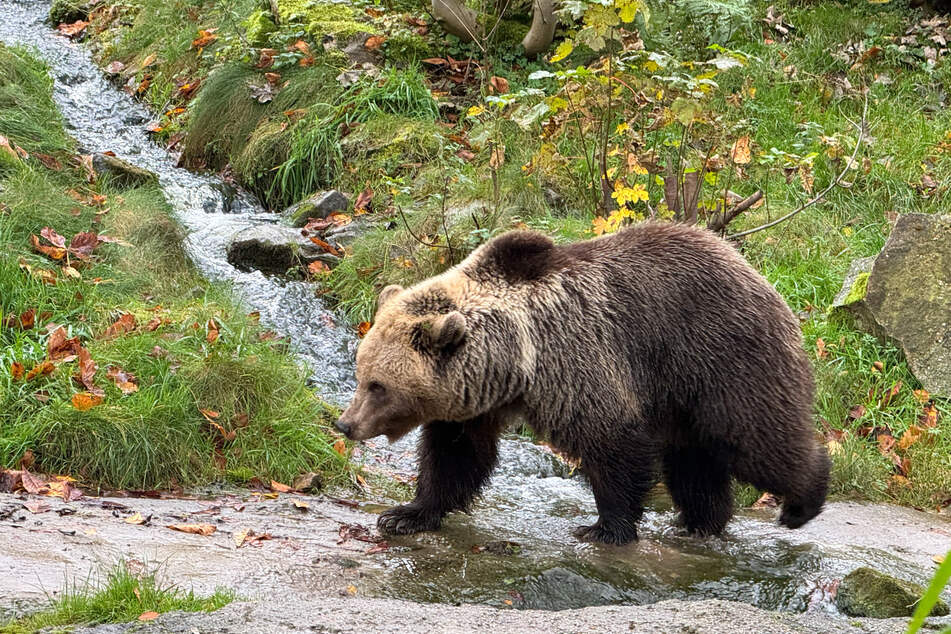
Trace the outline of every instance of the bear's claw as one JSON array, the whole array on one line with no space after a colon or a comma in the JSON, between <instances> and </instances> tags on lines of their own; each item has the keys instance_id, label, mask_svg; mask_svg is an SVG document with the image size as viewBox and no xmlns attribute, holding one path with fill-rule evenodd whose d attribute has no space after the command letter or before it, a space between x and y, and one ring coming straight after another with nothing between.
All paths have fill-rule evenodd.
<instances>
[{"instance_id":1,"label":"bear's claw","mask_svg":"<svg viewBox=\"0 0 951 634\"><path fill-rule=\"evenodd\" d=\"M442 522L440 516L412 504L408 504L389 509L380 514L377 523L378 528L381 532L393 535L406 535L421 532L437 530Z\"/></svg>"},{"instance_id":2,"label":"bear's claw","mask_svg":"<svg viewBox=\"0 0 951 634\"><path fill-rule=\"evenodd\" d=\"M605 527L600 520L594 524L587 526L579 526L573 531L573 535L580 541L601 543L621 546L637 540L638 538L635 526L619 527L612 530Z\"/></svg>"}]
</instances>

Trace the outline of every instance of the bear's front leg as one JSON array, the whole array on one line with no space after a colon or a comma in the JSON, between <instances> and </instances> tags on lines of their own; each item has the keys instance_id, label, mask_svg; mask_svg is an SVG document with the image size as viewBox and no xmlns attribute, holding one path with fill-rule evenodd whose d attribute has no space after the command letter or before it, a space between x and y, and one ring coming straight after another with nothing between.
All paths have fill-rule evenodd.
<instances>
[{"instance_id":1,"label":"bear's front leg","mask_svg":"<svg viewBox=\"0 0 951 634\"><path fill-rule=\"evenodd\" d=\"M572 534L581 541L595 542L613 545L622 545L638 540L637 523L643 514L643 500L657 479L654 467L654 458L642 450L632 449L631 453L625 453L628 443L623 443L613 447L619 450L604 456L601 452L583 458L582 467L592 487L599 515L598 521L591 525L577 527Z\"/></svg>"},{"instance_id":2,"label":"bear's front leg","mask_svg":"<svg viewBox=\"0 0 951 634\"><path fill-rule=\"evenodd\" d=\"M496 464L498 455L498 439L503 423L499 416L486 415L466 422L434 422L423 426L418 449L419 470L416 495L413 502L384 511L378 519L378 528L384 533L400 535L435 530L440 527L442 517L450 511L465 510L487 481Z\"/></svg>"}]
</instances>

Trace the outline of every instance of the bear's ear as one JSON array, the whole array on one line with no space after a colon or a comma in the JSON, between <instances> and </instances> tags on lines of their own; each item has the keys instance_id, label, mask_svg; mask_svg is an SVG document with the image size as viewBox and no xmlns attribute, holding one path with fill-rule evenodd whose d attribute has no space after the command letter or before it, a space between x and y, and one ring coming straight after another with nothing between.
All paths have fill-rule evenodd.
<instances>
[{"instance_id":1,"label":"bear's ear","mask_svg":"<svg viewBox=\"0 0 951 634\"><path fill-rule=\"evenodd\" d=\"M385 287L380 293L378 297L377 310L383 307L388 300L392 299L395 295L405 289L402 286L394 284Z\"/></svg>"},{"instance_id":2,"label":"bear's ear","mask_svg":"<svg viewBox=\"0 0 951 634\"><path fill-rule=\"evenodd\" d=\"M429 332L431 344L434 350L439 351L451 350L457 347L466 339L467 327L466 319L460 311L452 311L447 314L438 316L432 322Z\"/></svg>"}]
</instances>

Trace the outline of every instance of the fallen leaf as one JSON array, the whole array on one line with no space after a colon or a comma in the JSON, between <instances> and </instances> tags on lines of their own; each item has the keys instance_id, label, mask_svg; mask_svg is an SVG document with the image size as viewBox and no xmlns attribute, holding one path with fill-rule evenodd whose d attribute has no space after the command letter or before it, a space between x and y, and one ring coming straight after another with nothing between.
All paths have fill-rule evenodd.
<instances>
[{"instance_id":1,"label":"fallen leaf","mask_svg":"<svg viewBox=\"0 0 951 634\"><path fill-rule=\"evenodd\" d=\"M926 433L924 429L915 425L911 425L902 435L898 441L897 446L899 450L904 451L921 439L922 435Z\"/></svg>"},{"instance_id":2,"label":"fallen leaf","mask_svg":"<svg viewBox=\"0 0 951 634\"><path fill-rule=\"evenodd\" d=\"M356 328L358 338L362 338L365 336L372 326L371 322L360 322Z\"/></svg>"},{"instance_id":3,"label":"fallen leaf","mask_svg":"<svg viewBox=\"0 0 951 634\"><path fill-rule=\"evenodd\" d=\"M49 482L46 491L42 494L52 497L59 497L68 502L75 501L83 497L83 492L79 489L72 485L73 479L68 476L54 476L54 479Z\"/></svg>"},{"instance_id":4,"label":"fallen leaf","mask_svg":"<svg viewBox=\"0 0 951 634\"><path fill-rule=\"evenodd\" d=\"M209 319L207 323L207 332L206 339L208 343L213 343L218 340L219 334L219 327L214 319Z\"/></svg>"},{"instance_id":5,"label":"fallen leaf","mask_svg":"<svg viewBox=\"0 0 951 634\"><path fill-rule=\"evenodd\" d=\"M137 377L127 372L118 366L109 366L106 376L113 381L116 387L125 395L131 394L138 391Z\"/></svg>"},{"instance_id":6,"label":"fallen leaf","mask_svg":"<svg viewBox=\"0 0 951 634\"><path fill-rule=\"evenodd\" d=\"M308 271L311 276L316 276L330 272L330 267L325 263L318 260L315 260L308 265Z\"/></svg>"},{"instance_id":7,"label":"fallen leaf","mask_svg":"<svg viewBox=\"0 0 951 634\"><path fill-rule=\"evenodd\" d=\"M23 378L25 373L24 366L19 362L12 362L10 370L11 375L13 380L19 380Z\"/></svg>"},{"instance_id":8,"label":"fallen leaf","mask_svg":"<svg viewBox=\"0 0 951 634\"><path fill-rule=\"evenodd\" d=\"M137 525L141 525L145 524L147 520L138 511L132 515L125 518L123 521L128 524Z\"/></svg>"},{"instance_id":9,"label":"fallen leaf","mask_svg":"<svg viewBox=\"0 0 951 634\"><path fill-rule=\"evenodd\" d=\"M88 25L88 21L79 20L68 24L64 23L57 26L59 32L72 39L82 35Z\"/></svg>"},{"instance_id":10,"label":"fallen leaf","mask_svg":"<svg viewBox=\"0 0 951 634\"><path fill-rule=\"evenodd\" d=\"M750 136L742 136L736 140L731 150L731 158L735 164L744 165L750 163L751 159Z\"/></svg>"},{"instance_id":11,"label":"fallen leaf","mask_svg":"<svg viewBox=\"0 0 951 634\"><path fill-rule=\"evenodd\" d=\"M305 501L299 500L293 500L292 505L296 508L300 510L306 511L310 508L309 504Z\"/></svg>"},{"instance_id":12,"label":"fallen leaf","mask_svg":"<svg viewBox=\"0 0 951 634\"><path fill-rule=\"evenodd\" d=\"M365 41L364 46L366 50L373 51L378 50L386 40L386 36L382 35L375 35L370 37Z\"/></svg>"},{"instance_id":13,"label":"fallen leaf","mask_svg":"<svg viewBox=\"0 0 951 634\"><path fill-rule=\"evenodd\" d=\"M340 455L345 457L347 454L347 450L345 441L343 438L339 438L334 442L333 447L334 451Z\"/></svg>"},{"instance_id":14,"label":"fallen leaf","mask_svg":"<svg viewBox=\"0 0 951 634\"><path fill-rule=\"evenodd\" d=\"M30 240L33 250L54 260L61 260L65 258L67 251L66 249L62 247L50 246L42 244L39 239L35 234L30 234Z\"/></svg>"},{"instance_id":15,"label":"fallen leaf","mask_svg":"<svg viewBox=\"0 0 951 634\"><path fill-rule=\"evenodd\" d=\"M372 200L374 193L368 186L358 195L354 205L354 214L364 213L369 210L369 205Z\"/></svg>"},{"instance_id":16,"label":"fallen leaf","mask_svg":"<svg viewBox=\"0 0 951 634\"><path fill-rule=\"evenodd\" d=\"M290 493L295 491L290 486L281 483L274 480L270 480L270 486L271 490L281 493Z\"/></svg>"},{"instance_id":17,"label":"fallen leaf","mask_svg":"<svg viewBox=\"0 0 951 634\"><path fill-rule=\"evenodd\" d=\"M27 449L21 457L19 464L21 470L27 470L32 467L35 461L35 456L32 450Z\"/></svg>"},{"instance_id":18,"label":"fallen leaf","mask_svg":"<svg viewBox=\"0 0 951 634\"><path fill-rule=\"evenodd\" d=\"M28 493L36 495L41 493L46 490L47 484L40 478L25 470L20 472L20 483L23 489Z\"/></svg>"},{"instance_id":19,"label":"fallen leaf","mask_svg":"<svg viewBox=\"0 0 951 634\"><path fill-rule=\"evenodd\" d=\"M74 359L80 353L81 345L78 337L67 338L67 332L64 327L60 326L51 332L47 345L47 355L50 361L68 361Z\"/></svg>"},{"instance_id":20,"label":"fallen leaf","mask_svg":"<svg viewBox=\"0 0 951 634\"><path fill-rule=\"evenodd\" d=\"M216 526L209 524L173 524L165 526L170 529L181 532L206 536L210 536L217 530Z\"/></svg>"},{"instance_id":21,"label":"fallen leaf","mask_svg":"<svg viewBox=\"0 0 951 634\"><path fill-rule=\"evenodd\" d=\"M105 72L113 75L121 73L125 68L125 64L120 61L116 60L109 63L105 68Z\"/></svg>"},{"instance_id":22,"label":"fallen leaf","mask_svg":"<svg viewBox=\"0 0 951 634\"><path fill-rule=\"evenodd\" d=\"M142 61L140 65L140 69L144 69L150 66L156 62L157 56L155 53L151 53Z\"/></svg>"},{"instance_id":23,"label":"fallen leaf","mask_svg":"<svg viewBox=\"0 0 951 634\"><path fill-rule=\"evenodd\" d=\"M314 236L310 236L309 240L315 244L320 247L326 252L337 257L343 257L344 254L327 242L321 239Z\"/></svg>"},{"instance_id":24,"label":"fallen leaf","mask_svg":"<svg viewBox=\"0 0 951 634\"><path fill-rule=\"evenodd\" d=\"M853 420L857 420L863 417L867 411L865 405L856 405L849 410L848 417Z\"/></svg>"},{"instance_id":25,"label":"fallen leaf","mask_svg":"<svg viewBox=\"0 0 951 634\"><path fill-rule=\"evenodd\" d=\"M773 494L766 492L761 495L753 504L751 508L755 509L772 508L778 507L779 503L777 499Z\"/></svg>"},{"instance_id":26,"label":"fallen leaf","mask_svg":"<svg viewBox=\"0 0 951 634\"><path fill-rule=\"evenodd\" d=\"M215 32L217 29L212 29L207 29L199 30L198 35L192 42L192 48L200 49L205 47L213 42L218 38Z\"/></svg>"},{"instance_id":27,"label":"fallen leaf","mask_svg":"<svg viewBox=\"0 0 951 634\"><path fill-rule=\"evenodd\" d=\"M501 94L507 94L509 91L509 82L504 78L496 76L492 76L489 80L489 83L496 93Z\"/></svg>"},{"instance_id":28,"label":"fallen leaf","mask_svg":"<svg viewBox=\"0 0 951 634\"><path fill-rule=\"evenodd\" d=\"M151 621L155 619L159 616L159 613L154 611L147 611L139 615L138 620L141 621Z\"/></svg>"},{"instance_id":29,"label":"fallen leaf","mask_svg":"<svg viewBox=\"0 0 951 634\"><path fill-rule=\"evenodd\" d=\"M919 422L922 427L930 428L934 428L937 426L938 418L938 411L934 403L929 403L923 406L923 411L919 418Z\"/></svg>"},{"instance_id":30,"label":"fallen leaf","mask_svg":"<svg viewBox=\"0 0 951 634\"><path fill-rule=\"evenodd\" d=\"M70 254L84 261L88 260L93 252L100 242L99 237L96 232L89 231L75 234L71 240L68 249Z\"/></svg>"},{"instance_id":31,"label":"fallen leaf","mask_svg":"<svg viewBox=\"0 0 951 634\"><path fill-rule=\"evenodd\" d=\"M816 356L821 359L828 357L828 352L826 349L826 344L822 338L817 338L816 343Z\"/></svg>"},{"instance_id":32,"label":"fallen leaf","mask_svg":"<svg viewBox=\"0 0 951 634\"><path fill-rule=\"evenodd\" d=\"M46 376L52 373L56 367L54 363L50 361L44 361L34 366L26 375L24 380L30 381L39 376Z\"/></svg>"},{"instance_id":33,"label":"fallen leaf","mask_svg":"<svg viewBox=\"0 0 951 634\"><path fill-rule=\"evenodd\" d=\"M101 338L108 339L130 332L136 328L136 320L134 315L130 313L123 313L113 324L109 326L103 334Z\"/></svg>"},{"instance_id":34,"label":"fallen leaf","mask_svg":"<svg viewBox=\"0 0 951 634\"><path fill-rule=\"evenodd\" d=\"M356 595L358 591L357 587L352 584L351 584L347 586L346 590L347 594L351 595L352 596Z\"/></svg>"},{"instance_id":35,"label":"fallen leaf","mask_svg":"<svg viewBox=\"0 0 951 634\"><path fill-rule=\"evenodd\" d=\"M80 411L86 411L96 406L100 405L103 401L103 397L89 392L84 392L80 393L75 393L72 397L71 402L74 408Z\"/></svg>"}]
</instances>

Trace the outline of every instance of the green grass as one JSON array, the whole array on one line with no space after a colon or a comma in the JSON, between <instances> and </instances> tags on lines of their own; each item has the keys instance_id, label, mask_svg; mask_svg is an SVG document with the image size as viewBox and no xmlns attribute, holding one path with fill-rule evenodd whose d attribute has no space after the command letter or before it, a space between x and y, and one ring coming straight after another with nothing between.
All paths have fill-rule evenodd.
<instances>
[{"instance_id":1,"label":"green grass","mask_svg":"<svg viewBox=\"0 0 951 634\"><path fill-rule=\"evenodd\" d=\"M142 489L193 485L240 473L286 481L306 471L322 471L332 483L345 477L346 463L332 448L327 426L335 414L307 386L307 376L281 344L271 341L224 287L207 283L191 265L182 247L183 230L170 218L168 206L155 186L119 191L101 183L93 187L107 199L102 208L75 201L68 190L86 191L84 175L77 169L49 170L31 158L0 174L0 246L0 466L13 468L28 449L36 456L36 468L53 473L67 473L94 487ZM52 148L53 142L72 151L52 104L44 68L22 51L0 46L0 67L18 67L22 75L4 76L2 88L20 94L18 102L0 107L0 131L18 145L30 141L20 130L39 133L34 142ZM102 403L84 412L74 407L76 361L59 363L53 373L27 381L10 370L16 362L28 371L47 357L48 324L62 325L87 348L98 367L94 383L106 392ZM88 265L72 260L82 279L65 276L60 264L30 250L29 236L48 226L68 238L81 231L92 230L122 239L134 246L103 244ZM137 377L138 391L124 395L105 374L111 365L121 368ZM116 338L102 335L123 312L135 315L137 329ZM23 329L7 320L33 310L37 316L36 328ZM224 431L211 424L200 410L218 412L214 420ZM209 341L209 322L218 326L219 338ZM36 276L44 270L56 281L52 286ZM162 323L152 330L145 326L155 318Z\"/></svg>"},{"instance_id":2,"label":"green grass","mask_svg":"<svg viewBox=\"0 0 951 634\"><path fill-rule=\"evenodd\" d=\"M136 573L123 561L107 572L105 578L80 584L67 585L58 598L50 597L48 607L38 612L5 624L0 624L0 634L28 634L52 628L56 631L70 630L74 627L137 621L143 613L152 612L160 614L173 611L196 612L211 612L226 606L236 598L231 590L218 589L212 595L205 597L198 596L192 591L185 591L173 585L160 582L154 572Z\"/></svg>"}]
</instances>

